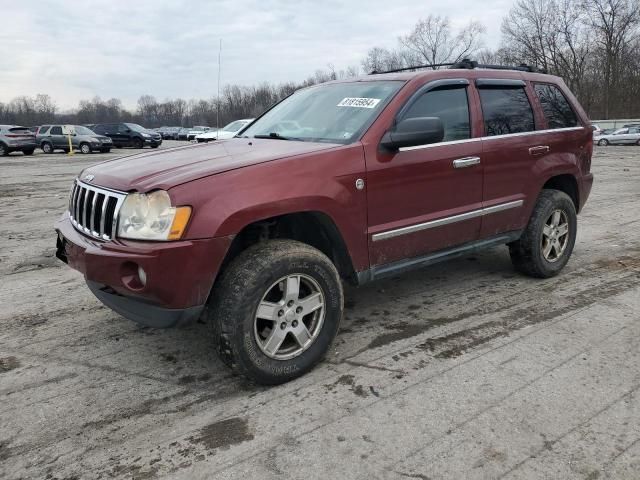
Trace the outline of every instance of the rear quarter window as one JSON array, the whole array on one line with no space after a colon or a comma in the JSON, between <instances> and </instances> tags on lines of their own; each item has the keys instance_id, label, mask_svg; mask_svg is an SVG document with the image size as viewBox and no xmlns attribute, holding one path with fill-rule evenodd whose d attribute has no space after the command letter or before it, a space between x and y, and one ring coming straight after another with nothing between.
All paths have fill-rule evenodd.
<instances>
[{"instance_id":1,"label":"rear quarter window","mask_svg":"<svg viewBox=\"0 0 640 480\"><path fill-rule=\"evenodd\" d=\"M491 136L527 132L535 130L534 114L526 93L523 87L497 86L484 86L478 89L480 97L486 135Z\"/></svg>"},{"instance_id":2,"label":"rear quarter window","mask_svg":"<svg viewBox=\"0 0 640 480\"><path fill-rule=\"evenodd\" d=\"M548 129L553 129L574 127L578 124L577 117L571 106L561 91L557 86L548 84L535 84L534 88L540 102L543 112L548 124Z\"/></svg>"}]
</instances>

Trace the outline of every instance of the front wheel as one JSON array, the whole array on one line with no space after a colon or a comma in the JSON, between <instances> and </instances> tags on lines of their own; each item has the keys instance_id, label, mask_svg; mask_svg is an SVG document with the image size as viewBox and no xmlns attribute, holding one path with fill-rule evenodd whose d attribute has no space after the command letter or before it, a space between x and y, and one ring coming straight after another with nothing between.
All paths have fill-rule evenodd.
<instances>
[{"instance_id":1,"label":"front wheel","mask_svg":"<svg viewBox=\"0 0 640 480\"><path fill-rule=\"evenodd\" d=\"M519 240L509 244L511 259L517 270L528 275L539 278L549 278L559 273L569 260L574 247L577 231L577 217L574 203L566 193L556 190L545 189L539 196L528 224Z\"/></svg>"},{"instance_id":2,"label":"front wheel","mask_svg":"<svg viewBox=\"0 0 640 480\"><path fill-rule=\"evenodd\" d=\"M608 140L604 139L602 139L598 141L598 145L601 146L608 146L609 144Z\"/></svg>"},{"instance_id":3,"label":"front wheel","mask_svg":"<svg viewBox=\"0 0 640 480\"><path fill-rule=\"evenodd\" d=\"M260 384L281 384L296 378L311 370L326 354L338 330L343 308L343 291L338 273L332 262L321 252L303 243L287 240L269 240L250 247L232 261L214 288L208 312L220 358L235 371Z\"/></svg>"},{"instance_id":4,"label":"front wheel","mask_svg":"<svg viewBox=\"0 0 640 480\"><path fill-rule=\"evenodd\" d=\"M82 154L90 154L91 152L91 147L90 145L86 143L82 143L81 145L80 143L80 150Z\"/></svg>"},{"instance_id":5,"label":"front wheel","mask_svg":"<svg viewBox=\"0 0 640 480\"><path fill-rule=\"evenodd\" d=\"M31 148L33 149L29 149L23 150L23 154L28 156L33 155L35 149Z\"/></svg>"}]
</instances>

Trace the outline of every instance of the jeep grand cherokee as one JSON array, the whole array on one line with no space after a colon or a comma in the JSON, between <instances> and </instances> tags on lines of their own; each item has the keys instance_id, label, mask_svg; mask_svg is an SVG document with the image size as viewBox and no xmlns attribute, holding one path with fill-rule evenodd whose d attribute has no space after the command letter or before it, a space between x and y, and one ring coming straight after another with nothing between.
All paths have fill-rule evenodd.
<instances>
[{"instance_id":1,"label":"jeep grand cherokee","mask_svg":"<svg viewBox=\"0 0 640 480\"><path fill-rule=\"evenodd\" d=\"M84 275L91 291L105 304L134 322L165 328L203 315L212 327L212 343L228 366L260 383L279 384L306 373L323 358L336 334L343 311L343 280L358 285L490 246L507 244L515 268L528 275L544 278L558 274L570 258L576 237L577 217L591 190L592 131L586 114L561 79L525 68L489 69L467 62L449 69L379 74L303 88L276 105L233 139L151 152L109 161L85 169L74 182L67 211L57 223L57 256Z\"/></svg>"}]
</instances>

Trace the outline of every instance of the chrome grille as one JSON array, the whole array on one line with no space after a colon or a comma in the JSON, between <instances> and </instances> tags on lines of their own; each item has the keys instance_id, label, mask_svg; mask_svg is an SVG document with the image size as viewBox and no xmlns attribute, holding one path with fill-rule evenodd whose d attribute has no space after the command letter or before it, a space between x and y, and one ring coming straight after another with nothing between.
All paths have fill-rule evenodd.
<instances>
[{"instance_id":1,"label":"chrome grille","mask_svg":"<svg viewBox=\"0 0 640 480\"><path fill-rule=\"evenodd\" d=\"M84 233L93 237L105 240L110 240L116 236L118 213L126 194L94 186L75 180L70 197L69 208L70 219L75 228Z\"/></svg>"}]
</instances>

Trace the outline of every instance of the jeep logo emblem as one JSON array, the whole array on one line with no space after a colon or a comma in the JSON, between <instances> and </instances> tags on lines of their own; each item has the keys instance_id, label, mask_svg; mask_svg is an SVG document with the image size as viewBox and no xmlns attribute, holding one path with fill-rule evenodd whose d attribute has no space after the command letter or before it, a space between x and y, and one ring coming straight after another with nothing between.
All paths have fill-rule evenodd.
<instances>
[{"instance_id":1,"label":"jeep logo emblem","mask_svg":"<svg viewBox=\"0 0 640 480\"><path fill-rule=\"evenodd\" d=\"M85 180L88 182L92 181L95 177L93 176L95 175L89 174L85 176L84 179Z\"/></svg>"}]
</instances>

